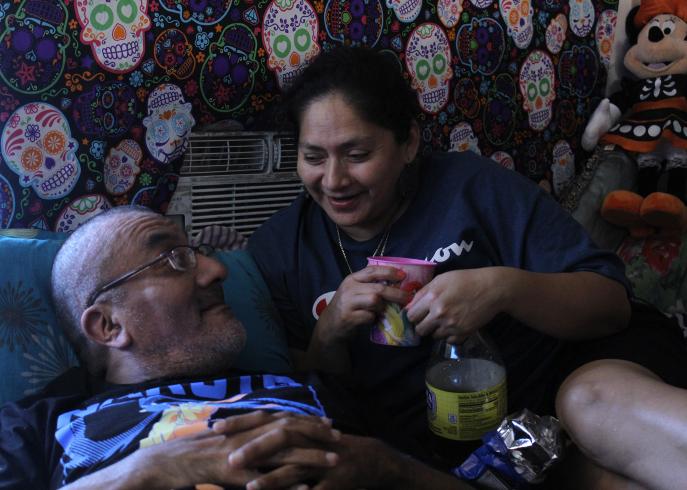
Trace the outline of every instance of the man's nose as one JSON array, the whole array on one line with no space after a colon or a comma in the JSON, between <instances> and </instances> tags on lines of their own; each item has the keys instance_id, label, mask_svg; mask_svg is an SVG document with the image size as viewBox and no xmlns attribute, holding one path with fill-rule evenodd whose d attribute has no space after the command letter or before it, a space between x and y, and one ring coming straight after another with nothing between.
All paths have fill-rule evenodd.
<instances>
[{"instance_id":1,"label":"man's nose","mask_svg":"<svg viewBox=\"0 0 687 490\"><path fill-rule=\"evenodd\" d=\"M196 280L200 286L207 286L216 281L224 281L228 275L228 269L219 261L213 257L197 254Z\"/></svg>"}]
</instances>

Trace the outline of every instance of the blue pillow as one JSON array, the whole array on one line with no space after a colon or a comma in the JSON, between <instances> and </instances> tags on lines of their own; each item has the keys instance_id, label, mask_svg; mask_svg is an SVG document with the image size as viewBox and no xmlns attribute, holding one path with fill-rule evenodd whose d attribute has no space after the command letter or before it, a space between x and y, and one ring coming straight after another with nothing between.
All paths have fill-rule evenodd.
<instances>
[{"instance_id":1,"label":"blue pillow","mask_svg":"<svg viewBox=\"0 0 687 490\"><path fill-rule=\"evenodd\" d=\"M0 230L0 374L0 404L34 393L67 368L77 364L77 358L58 326L50 298L50 277L53 259L67 234L38 230ZM245 326L247 333L247 343L235 367L245 370L286 374L292 370L287 345L266 285L251 257L245 250L217 252L216 256L230 271L224 283L225 300Z\"/></svg>"},{"instance_id":2,"label":"blue pillow","mask_svg":"<svg viewBox=\"0 0 687 490\"><path fill-rule=\"evenodd\" d=\"M76 356L58 326L50 298L50 276L53 260L66 235L35 230L4 230L0 236L0 353L0 403L17 399L36 391L69 367L77 364Z\"/></svg>"},{"instance_id":3,"label":"blue pillow","mask_svg":"<svg viewBox=\"0 0 687 490\"><path fill-rule=\"evenodd\" d=\"M232 309L237 317L242 321L247 333L247 343L236 364L237 368L249 371L276 373L288 373L293 371L284 331L267 286L252 257L246 250L234 250L230 251L217 251L214 256L228 268L228 275L223 284L225 301Z\"/></svg>"}]
</instances>

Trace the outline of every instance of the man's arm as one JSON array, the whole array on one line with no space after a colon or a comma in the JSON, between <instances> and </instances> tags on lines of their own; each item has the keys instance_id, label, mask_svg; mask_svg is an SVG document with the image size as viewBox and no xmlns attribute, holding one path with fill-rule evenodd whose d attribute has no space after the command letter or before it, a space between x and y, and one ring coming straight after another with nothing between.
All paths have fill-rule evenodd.
<instances>
[{"instance_id":1,"label":"man's arm","mask_svg":"<svg viewBox=\"0 0 687 490\"><path fill-rule=\"evenodd\" d=\"M121 461L80 479L63 488L70 490L85 490L106 488L117 489L166 489L187 487L202 483L242 486L259 476L257 468L270 468L279 478L281 486L287 486L309 477L317 468L333 466L339 458L320 446L334 442L340 438L339 432L332 429L328 423L316 417L292 416L285 414L270 414L263 412L253 412L248 414L228 418L211 429L186 437L179 438L157 445L139 449ZM261 456L253 459L251 465L230 464L229 459L233 452L252 441L260 442Z\"/></svg>"},{"instance_id":2,"label":"man's arm","mask_svg":"<svg viewBox=\"0 0 687 490\"><path fill-rule=\"evenodd\" d=\"M455 490L472 489L473 487L451 475L434 469L394 449L377 439L350 435L343 435L339 441L331 445L331 449L337 451L339 459L336 465L329 468L320 468L318 482L312 489L317 490L350 490L362 488L388 488L396 490ZM284 484L273 473L258 477L247 485L247 489L258 488L262 490L281 488ZM236 451L242 453L242 460L247 464L262 454L260 444L251 443Z\"/></svg>"}]
</instances>

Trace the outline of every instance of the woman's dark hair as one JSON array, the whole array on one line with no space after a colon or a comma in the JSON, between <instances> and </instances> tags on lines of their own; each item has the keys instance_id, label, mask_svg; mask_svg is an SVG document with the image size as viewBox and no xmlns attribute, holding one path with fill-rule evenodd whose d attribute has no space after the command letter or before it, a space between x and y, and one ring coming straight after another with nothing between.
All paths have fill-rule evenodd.
<instances>
[{"instance_id":1,"label":"woman's dark hair","mask_svg":"<svg viewBox=\"0 0 687 490\"><path fill-rule=\"evenodd\" d=\"M403 142L408 139L411 125L419 113L419 106L416 93L407 83L403 77L400 65L388 55L367 48L342 46L319 54L296 79L291 87L284 96L283 107L287 121L298 132L303 113L311 102L327 94L340 93L354 108L357 113L366 121L392 131L397 142Z\"/></svg>"}]
</instances>

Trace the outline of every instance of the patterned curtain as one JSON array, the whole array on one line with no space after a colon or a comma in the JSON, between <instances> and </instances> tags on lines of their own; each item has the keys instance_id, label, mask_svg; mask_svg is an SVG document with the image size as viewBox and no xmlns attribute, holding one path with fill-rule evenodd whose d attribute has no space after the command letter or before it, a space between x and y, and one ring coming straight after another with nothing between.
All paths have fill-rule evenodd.
<instances>
[{"instance_id":1,"label":"patterned curtain","mask_svg":"<svg viewBox=\"0 0 687 490\"><path fill-rule=\"evenodd\" d=\"M578 142L587 119L603 93L616 21L617 0L249 0L0 0L0 228L37 228L68 232L102 209L127 203L142 204L164 212L173 193L190 132L232 122L250 130L272 130L269 114L294 76L318 53L340 44L372 46L393 58L416 91L422 110L422 138L428 148L478 151L538 182L547 181L556 196L567 186L585 157Z\"/></svg>"}]
</instances>

